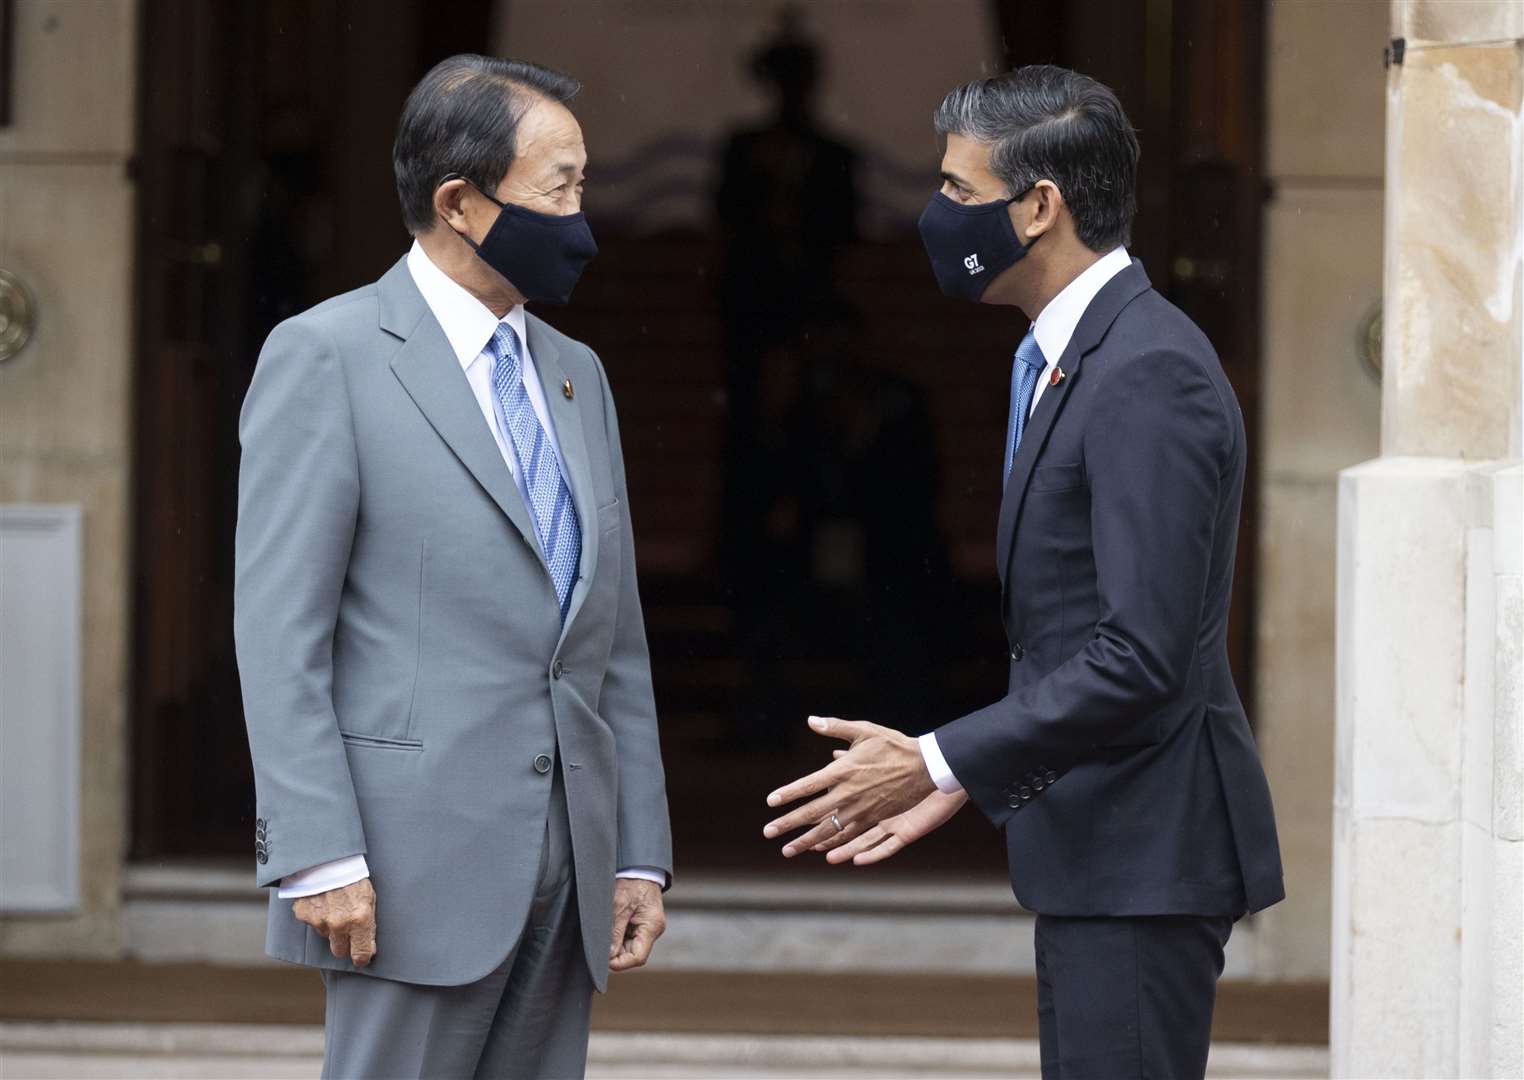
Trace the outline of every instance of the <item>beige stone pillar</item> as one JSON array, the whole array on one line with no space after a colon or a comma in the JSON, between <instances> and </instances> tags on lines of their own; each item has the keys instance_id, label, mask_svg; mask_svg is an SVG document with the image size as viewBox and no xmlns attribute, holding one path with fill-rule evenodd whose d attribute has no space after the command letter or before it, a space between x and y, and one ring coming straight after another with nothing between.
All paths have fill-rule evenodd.
<instances>
[{"instance_id":1,"label":"beige stone pillar","mask_svg":"<svg viewBox=\"0 0 1524 1080\"><path fill-rule=\"evenodd\" d=\"M1264 215L1263 367L1260 406L1260 502L1253 723L1274 798L1288 898L1235 929L1236 942L1254 941L1253 976L1268 980L1321 981L1328 977L1334 727L1336 510L1339 472L1380 453L1381 389L1360 354L1361 330L1376 310L1381 295L1385 93L1379 53L1388 36L1389 0L1270 0L1267 10L1266 75L1267 172L1271 193Z\"/></svg>"},{"instance_id":2,"label":"beige stone pillar","mask_svg":"<svg viewBox=\"0 0 1524 1080\"><path fill-rule=\"evenodd\" d=\"M1339 498L1338 659L1331 993L1331 1061L1335 1077L1524 1076L1521 1055L1521 813L1520 658L1523 617L1520 449L1521 285L1524 281L1524 5L1514 0L1394 0L1391 31L1402 47L1388 73L1382 456L1342 473Z\"/></svg>"},{"instance_id":3,"label":"beige stone pillar","mask_svg":"<svg viewBox=\"0 0 1524 1080\"><path fill-rule=\"evenodd\" d=\"M1393 5L1393 36L1404 40L1402 64L1392 64L1388 77L1386 260L1382 454L1475 459L1517 457L1520 451L1519 311L1520 191L1524 146L1520 142L1521 39L1524 35L1524 4L1516 0L1397 0Z\"/></svg>"}]
</instances>

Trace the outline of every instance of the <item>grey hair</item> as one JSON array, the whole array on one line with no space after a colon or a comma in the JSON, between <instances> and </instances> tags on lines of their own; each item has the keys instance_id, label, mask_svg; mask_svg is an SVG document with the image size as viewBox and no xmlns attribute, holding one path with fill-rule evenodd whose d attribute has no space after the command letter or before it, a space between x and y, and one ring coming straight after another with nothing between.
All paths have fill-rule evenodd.
<instances>
[{"instance_id":1,"label":"grey hair","mask_svg":"<svg viewBox=\"0 0 1524 1080\"><path fill-rule=\"evenodd\" d=\"M1092 250L1102 252L1129 242L1136 205L1136 175L1140 144L1114 91L1090 77L1053 65L1030 65L994 77L972 81L949 92L934 114L935 129L942 135L956 134L990 146L990 169L1007 187L1007 195L1020 195L1045 178L1059 189L1074 221L1079 240Z\"/></svg>"},{"instance_id":2,"label":"grey hair","mask_svg":"<svg viewBox=\"0 0 1524 1080\"><path fill-rule=\"evenodd\" d=\"M436 64L412 90L403 108L393 148L393 167L405 227L414 235L431 230L436 219L433 203L434 192L446 175L457 172L485 193L495 192L515 157L515 134L519 121L537 99L566 104L580 91L580 82L568 75L527 61L460 53Z\"/></svg>"}]
</instances>

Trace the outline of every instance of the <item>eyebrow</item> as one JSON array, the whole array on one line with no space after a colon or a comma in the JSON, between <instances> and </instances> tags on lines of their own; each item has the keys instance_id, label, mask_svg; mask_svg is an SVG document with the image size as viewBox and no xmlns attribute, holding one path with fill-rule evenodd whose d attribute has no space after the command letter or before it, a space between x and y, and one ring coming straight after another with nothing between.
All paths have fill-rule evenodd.
<instances>
[{"instance_id":1,"label":"eyebrow","mask_svg":"<svg viewBox=\"0 0 1524 1080\"><path fill-rule=\"evenodd\" d=\"M549 182L550 177L564 178L568 180L574 179L580 171L576 162L564 159L559 162L553 163L548 161L543 164L544 171L537 175L546 179L541 182Z\"/></svg>"},{"instance_id":2,"label":"eyebrow","mask_svg":"<svg viewBox=\"0 0 1524 1080\"><path fill-rule=\"evenodd\" d=\"M957 174L947 170L942 170L940 173L941 178L951 182L958 186L972 190L974 185Z\"/></svg>"}]
</instances>

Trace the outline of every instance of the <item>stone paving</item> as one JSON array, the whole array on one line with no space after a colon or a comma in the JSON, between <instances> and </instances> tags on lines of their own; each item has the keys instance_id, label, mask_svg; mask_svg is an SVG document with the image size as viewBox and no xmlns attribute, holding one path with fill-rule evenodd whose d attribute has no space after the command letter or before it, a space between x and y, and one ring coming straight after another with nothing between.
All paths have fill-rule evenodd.
<instances>
[{"instance_id":1,"label":"stone paving","mask_svg":"<svg viewBox=\"0 0 1524 1080\"><path fill-rule=\"evenodd\" d=\"M973 1078L1038 1076L1037 1046L1032 1040L871 1037L716 1035L596 1032L591 1043L588 1078L711 1078L715 1080L835 1078ZM322 1029L303 1025L43 1023L0 1022L0 1075L7 1080L191 1080L310 1080L318 1075L322 1048ZM1329 1075L1327 1048L1225 1044L1215 1047L1208 1075L1219 1080L1298 1080Z\"/></svg>"}]
</instances>

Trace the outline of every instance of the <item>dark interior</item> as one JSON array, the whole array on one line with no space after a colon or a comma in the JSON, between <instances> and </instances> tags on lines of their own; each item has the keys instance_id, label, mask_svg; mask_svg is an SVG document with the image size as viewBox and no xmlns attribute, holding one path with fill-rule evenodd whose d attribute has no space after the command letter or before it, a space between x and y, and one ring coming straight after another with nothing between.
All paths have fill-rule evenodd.
<instances>
[{"instance_id":1,"label":"dark interior","mask_svg":"<svg viewBox=\"0 0 1524 1080\"><path fill-rule=\"evenodd\" d=\"M722 145L711 221L701 229L638 233L586 206L602 248L569 307L541 313L604 357L620 407L680 872L781 868L774 844L761 840L767 790L829 759L803 721L813 711L922 731L1002 695L1007 665L992 553L1011 352L1026 329L1019 314L941 298L910 219L891 237L859 235L850 137L798 122L815 56L851 63L853 42L784 37L763 64L780 100L775 119ZM284 316L378 277L407 247L390 179L394 120L412 83L445 54L486 49L494 12L491 0L456 0L448 20L408 1L143 0L139 207L132 852L138 860L245 856L254 809L231 629L238 412L263 336ZM1258 411L1263 8L1258 0L1011 0L989 3L1007 63L1057 62L1112 84L1139 130L1144 152L1134 250L1158 287L1205 329L1223 358L1254 438ZM1005 859L998 835L970 811L877 874L935 868L996 877ZM1239 691L1250 700L1257 508L1244 505L1231 635ZM809 161L808 199L782 163ZM854 77L892 79L868 65Z\"/></svg>"}]
</instances>

